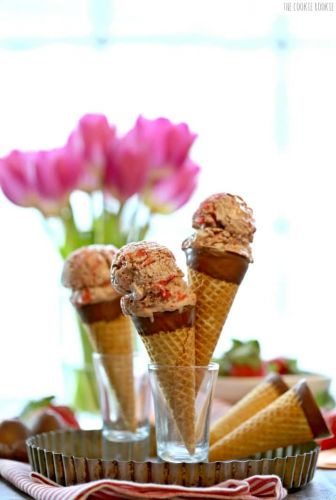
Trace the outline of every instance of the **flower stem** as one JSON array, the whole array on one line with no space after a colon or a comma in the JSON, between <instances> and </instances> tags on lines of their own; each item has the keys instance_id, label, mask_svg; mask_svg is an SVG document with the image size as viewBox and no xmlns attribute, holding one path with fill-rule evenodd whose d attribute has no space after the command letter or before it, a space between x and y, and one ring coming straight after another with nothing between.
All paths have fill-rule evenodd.
<instances>
[{"instance_id":1,"label":"flower stem","mask_svg":"<svg viewBox=\"0 0 336 500\"><path fill-rule=\"evenodd\" d=\"M116 227L117 231L118 239L119 240L116 245L117 246L119 247L124 245L125 243L125 236L123 232L122 225L123 214L125 207L125 203L121 201L120 200L120 204L118 210L116 214Z\"/></svg>"},{"instance_id":2,"label":"flower stem","mask_svg":"<svg viewBox=\"0 0 336 500\"><path fill-rule=\"evenodd\" d=\"M74 397L74 403L79 409L86 410L84 409L97 411L99 407L99 402L98 397L97 386L95 381L94 370L92 355L92 348L88 338L88 336L84 326L78 317L78 325L84 364L83 368L78 368L76 375L76 387Z\"/></svg>"},{"instance_id":3,"label":"flower stem","mask_svg":"<svg viewBox=\"0 0 336 500\"><path fill-rule=\"evenodd\" d=\"M92 348L89 341L87 333L79 318L77 318L77 322L79 331L80 347L83 360L83 367L74 369L76 372L71 375L75 377L75 390L73 396L73 404L75 408L88 411L98 411L99 407L97 388L95 380L92 356ZM62 219L64 231L64 244L59 248L61 255L64 259L73 251L82 246L93 242L93 230L86 234L79 231L76 225L72 208L70 204L62 211Z\"/></svg>"},{"instance_id":4,"label":"flower stem","mask_svg":"<svg viewBox=\"0 0 336 500\"><path fill-rule=\"evenodd\" d=\"M132 214L131 218L130 218L128 234L127 235L127 243L129 242L136 241L136 221L140 206L139 199L138 200L135 209Z\"/></svg>"}]
</instances>

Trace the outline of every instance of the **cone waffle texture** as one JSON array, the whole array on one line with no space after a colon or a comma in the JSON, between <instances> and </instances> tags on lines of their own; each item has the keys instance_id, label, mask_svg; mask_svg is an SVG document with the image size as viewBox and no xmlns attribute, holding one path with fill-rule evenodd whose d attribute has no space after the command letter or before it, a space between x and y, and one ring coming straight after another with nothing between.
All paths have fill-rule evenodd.
<instances>
[{"instance_id":1,"label":"cone waffle texture","mask_svg":"<svg viewBox=\"0 0 336 500\"><path fill-rule=\"evenodd\" d=\"M289 390L268 406L246 421L223 438L210 447L209 457L209 461L227 460L235 458L243 458L264 451L293 444L298 444L310 441L313 437L313 433L301 405L295 389Z\"/></svg>"},{"instance_id":2,"label":"cone waffle texture","mask_svg":"<svg viewBox=\"0 0 336 500\"><path fill-rule=\"evenodd\" d=\"M237 284L217 279L189 267L188 272L190 285L197 298L196 309L195 334L195 363L199 366L204 366L208 365L212 357L223 327L230 310L238 288Z\"/></svg>"},{"instance_id":3,"label":"cone waffle texture","mask_svg":"<svg viewBox=\"0 0 336 500\"><path fill-rule=\"evenodd\" d=\"M228 434L234 429L274 401L283 393L276 385L271 382L265 381L259 384L236 404L224 415L214 423L210 430L210 446Z\"/></svg>"},{"instance_id":4,"label":"cone waffle texture","mask_svg":"<svg viewBox=\"0 0 336 500\"><path fill-rule=\"evenodd\" d=\"M194 327L184 327L171 331L160 331L156 333L141 336L150 358L153 363L161 365L167 365L167 369L161 368L158 377L161 388L181 436L190 454L194 454L195 442L195 378L193 370L186 370L180 369L175 371L173 378L171 366L194 366L195 362L195 336Z\"/></svg>"},{"instance_id":5,"label":"cone waffle texture","mask_svg":"<svg viewBox=\"0 0 336 500\"><path fill-rule=\"evenodd\" d=\"M86 325L91 343L95 351L101 354L108 355L116 355L113 359L104 358L103 361L108 379L119 403L121 412L128 430L135 431L136 427L135 402L135 396L133 372L133 358L132 360L133 348L132 325L129 318L120 314L116 319L109 321L99 321Z\"/></svg>"}]
</instances>

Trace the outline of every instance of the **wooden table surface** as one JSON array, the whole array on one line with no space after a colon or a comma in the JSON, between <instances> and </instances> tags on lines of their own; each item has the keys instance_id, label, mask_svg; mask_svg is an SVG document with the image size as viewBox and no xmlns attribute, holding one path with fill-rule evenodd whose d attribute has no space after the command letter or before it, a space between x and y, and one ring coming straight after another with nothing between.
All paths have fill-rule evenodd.
<instances>
[{"instance_id":1,"label":"wooden table surface","mask_svg":"<svg viewBox=\"0 0 336 500\"><path fill-rule=\"evenodd\" d=\"M288 496L288 500L336 500L336 470L317 470L314 478L312 482L304 488L296 492L290 493ZM24 498L33 498L18 490L2 479L0 479L0 500L18 500Z\"/></svg>"}]
</instances>

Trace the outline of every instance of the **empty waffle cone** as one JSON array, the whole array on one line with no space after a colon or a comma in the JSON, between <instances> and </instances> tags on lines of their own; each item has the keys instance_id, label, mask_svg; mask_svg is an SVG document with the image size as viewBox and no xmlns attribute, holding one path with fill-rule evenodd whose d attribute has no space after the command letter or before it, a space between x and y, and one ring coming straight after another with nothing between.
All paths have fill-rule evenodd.
<instances>
[{"instance_id":1,"label":"empty waffle cone","mask_svg":"<svg viewBox=\"0 0 336 500\"><path fill-rule=\"evenodd\" d=\"M161 369L159 375L159 381L163 393L184 443L190 454L194 454L195 448L195 379L193 370L177 370L173 379L171 375L171 366L183 366L190 367L195 365L195 352L194 307L188 305L181 311L154 313L154 321L146 317L132 317L134 323L148 352L151 362L163 366L167 366L167 372Z\"/></svg>"},{"instance_id":2,"label":"empty waffle cone","mask_svg":"<svg viewBox=\"0 0 336 500\"><path fill-rule=\"evenodd\" d=\"M234 429L274 401L280 396L288 390L288 387L279 375L274 373L269 375L260 383L247 394L226 413L214 423L210 430L210 446L221 439L228 434Z\"/></svg>"},{"instance_id":3,"label":"empty waffle cone","mask_svg":"<svg viewBox=\"0 0 336 500\"><path fill-rule=\"evenodd\" d=\"M220 253L213 250L202 250L189 247L185 249L187 260L189 280L192 290L196 295L195 344L195 361L197 366L205 366L209 364L238 289L247 269L249 262L247 258L231 252Z\"/></svg>"},{"instance_id":4,"label":"empty waffle cone","mask_svg":"<svg viewBox=\"0 0 336 500\"><path fill-rule=\"evenodd\" d=\"M209 461L227 460L237 458L244 458L257 453L285 446L303 443L319 437L329 435L329 431L309 388L304 379L268 406L243 423L223 438L210 447Z\"/></svg>"},{"instance_id":5,"label":"empty waffle cone","mask_svg":"<svg viewBox=\"0 0 336 500\"><path fill-rule=\"evenodd\" d=\"M129 318L124 316L121 312L119 300L92 304L80 307L78 311L86 327L94 351L104 355L115 355L114 359L104 358L103 362L106 374L117 399L128 430L132 431L136 431L136 420L135 395L133 371L133 345L132 324Z\"/></svg>"}]
</instances>

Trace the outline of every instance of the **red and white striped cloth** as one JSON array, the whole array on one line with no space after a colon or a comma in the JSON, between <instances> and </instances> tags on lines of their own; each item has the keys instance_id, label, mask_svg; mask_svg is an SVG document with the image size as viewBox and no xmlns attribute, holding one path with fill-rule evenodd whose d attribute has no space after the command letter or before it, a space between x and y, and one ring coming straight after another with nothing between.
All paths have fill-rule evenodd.
<instances>
[{"instance_id":1,"label":"red and white striped cloth","mask_svg":"<svg viewBox=\"0 0 336 500\"><path fill-rule=\"evenodd\" d=\"M254 500L283 500L287 495L286 490L282 487L280 479L276 476L255 476L242 480L229 480L212 487L204 487L195 488L170 485L146 484L114 480L99 480L84 484L65 487L60 486L37 473L33 472L28 464L0 459L0 476L37 500L114 500L147 498L148 499L173 499L177 500L188 499L201 499L205 498L222 500L229 499Z\"/></svg>"}]
</instances>

